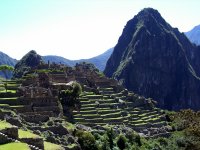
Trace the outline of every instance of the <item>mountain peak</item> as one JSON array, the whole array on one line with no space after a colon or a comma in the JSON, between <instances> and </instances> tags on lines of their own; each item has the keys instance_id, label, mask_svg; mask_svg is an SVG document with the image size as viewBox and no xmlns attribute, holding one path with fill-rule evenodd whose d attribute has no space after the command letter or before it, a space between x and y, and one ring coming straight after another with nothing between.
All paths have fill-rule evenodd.
<instances>
[{"instance_id":1,"label":"mountain peak","mask_svg":"<svg viewBox=\"0 0 200 150\"><path fill-rule=\"evenodd\" d=\"M139 12L132 20L137 20L137 24L145 26L146 28L155 30L156 29L152 26L158 26L156 27L163 28L163 27L167 30L169 30L171 27L164 19L158 11L158 10L151 8L145 8Z\"/></svg>"},{"instance_id":2,"label":"mountain peak","mask_svg":"<svg viewBox=\"0 0 200 150\"><path fill-rule=\"evenodd\" d=\"M158 10L151 8L145 8L143 9L139 12L137 16L144 15L142 16L146 15L150 15L157 16L161 17L160 12L159 14Z\"/></svg>"},{"instance_id":3,"label":"mountain peak","mask_svg":"<svg viewBox=\"0 0 200 150\"><path fill-rule=\"evenodd\" d=\"M137 14L134 18L127 22L122 34L119 39L117 45L116 45L112 54L107 63L104 71L105 75L119 80L126 88L146 97L150 97L158 101L159 106L170 109L191 108L197 109L198 108L196 104L200 104L199 100L200 96L198 89L200 89L200 83L199 79L200 69L200 58L199 60L200 51L188 41L184 34L180 33L178 30L173 28L165 21L157 10L150 8L145 8ZM188 100L194 101L191 104Z\"/></svg>"},{"instance_id":4,"label":"mountain peak","mask_svg":"<svg viewBox=\"0 0 200 150\"><path fill-rule=\"evenodd\" d=\"M29 51L26 55L22 57L22 59L18 61L18 62L15 66L14 74L12 75L16 78L19 78L23 76L24 73L28 71L32 68L38 66L42 60L42 57L38 54L37 53L35 50L30 50L32 51Z\"/></svg>"}]
</instances>

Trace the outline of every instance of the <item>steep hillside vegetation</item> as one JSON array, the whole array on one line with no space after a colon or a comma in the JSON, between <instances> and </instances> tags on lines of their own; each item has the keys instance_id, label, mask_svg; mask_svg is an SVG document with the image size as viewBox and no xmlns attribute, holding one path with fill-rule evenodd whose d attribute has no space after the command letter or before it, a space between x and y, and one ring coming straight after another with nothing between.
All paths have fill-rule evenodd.
<instances>
[{"instance_id":1,"label":"steep hillside vegetation","mask_svg":"<svg viewBox=\"0 0 200 150\"><path fill-rule=\"evenodd\" d=\"M113 52L113 48L111 48L102 54L98 55L98 56L87 59L74 60L70 60L59 56L55 56L51 55L45 56L42 57L45 62L47 63L48 61L50 62L54 62L58 64L60 63L63 64L70 66L75 66L76 63L84 62L88 62L93 64L101 71L103 71L106 65L106 63L108 59L112 53Z\"/></svg>"},{"instance_id":2,"label":"steep hillside vegetation","mask_svg":"<svg viewBox=\"0 0 200 150\"><path fill-rule=\"evenodd\" d=\"M104 72L108 77L112 77L117 79L130 90L146 97L150 97L158 101L159 106L169 109L176 109L187 108L200 109L200 82L199 78L200 72L200 48L193 45L190 42L184 34L179 32L177 28L172 28L162 17L157 10L150 8L145 8L127 23L111 56L108 61Z\"/></svg>"},{"instance_id":3,"label":"steep hillside vegetation","mask_svg":"<svg viewBox=\"0 0 200 150\"><path fill-rule=\"evenodd\" d=\"M185 33L185 34L191 42L197 44L195 45L200 45L200 25L196 26L191 30Z\"/></svg>"}]
</instances>

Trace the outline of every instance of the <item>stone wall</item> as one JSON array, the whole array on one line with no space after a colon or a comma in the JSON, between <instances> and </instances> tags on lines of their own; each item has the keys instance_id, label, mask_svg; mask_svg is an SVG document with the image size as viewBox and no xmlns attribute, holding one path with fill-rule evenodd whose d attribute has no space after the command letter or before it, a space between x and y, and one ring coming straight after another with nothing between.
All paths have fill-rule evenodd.
<instances>
[{"instance_id":1,"label":"stone wall","mask_svg":"<svg viewBox=\"0 0 200 150\"><path fill-rule=\"evenodd\" d=\"M47 122L49 120L49 116L45 115L36 114L34 115L24 115L23 117L25 121L30 122L38 123L41 122Z\"/></svg>"},{"instance_id":2,"label":"stone wall","mask_svg":"<svg viewBox=\"0 0 200 150\"><path fill-rule=\"evenodd\" d=\"M57 98L49 97L38 97L36 98L23 98L23 101L25 101L30 105L31 104L35 106L53 106L51 105L55 106L58 100Z\"/></svg>"},{"instance_id":3,"label":"stone wall","mask_svg":"<svg viewBox=\"0 0 200 150\"><path fill-rule=\"evenodd\" d=\"M23 142L27 143L28 144L33 145L43 150L44 148L44 142L42 138L21 138L20 141Z\"/></svg>"},{"instance_id":4,"label":"stone wall","mask_svg":"<svg viewBox=\"0 0 200 150\"><path fill-rule=\"evenodd\" d=\"M6 135L0 134L0 144L5 144L10 142L10 141Z\"/></svg>"},{"instance_id":5,"label":"stone wall","mask_svg":"<svg viewBox=\"0 0 200 150\"><path fill-rule=\"evenodd\" d=\"M0 132L5 134L10 137L16 139L18 139L18 128L13 126L14 127L7 128L0 131Z\"/></svg>"}]
</instances>

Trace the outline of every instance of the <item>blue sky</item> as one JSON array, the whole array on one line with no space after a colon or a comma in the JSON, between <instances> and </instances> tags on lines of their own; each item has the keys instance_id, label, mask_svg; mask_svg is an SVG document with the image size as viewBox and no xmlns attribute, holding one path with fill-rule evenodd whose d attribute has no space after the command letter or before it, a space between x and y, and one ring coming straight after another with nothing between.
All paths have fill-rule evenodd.
<instances>
[{"instance_id":1,"label":"blue sky","mask_svg":"<svg viewBox=\"0 0 200 150\"><path fill-rule=\"evenodd\" d=\"M189 31L195 26L200 24L200 0L0 0L0 51L4 52L11 56L11 57L19 59L30 50L35 50L42 55L58 55L70 59L90 58L102 53L108 49L115 46L127 21L134 17L139 11L146 7L151 7L157 9L165 19L169 23L174 27L178 27L181 32Z\"/></svg>"}]
</instances>

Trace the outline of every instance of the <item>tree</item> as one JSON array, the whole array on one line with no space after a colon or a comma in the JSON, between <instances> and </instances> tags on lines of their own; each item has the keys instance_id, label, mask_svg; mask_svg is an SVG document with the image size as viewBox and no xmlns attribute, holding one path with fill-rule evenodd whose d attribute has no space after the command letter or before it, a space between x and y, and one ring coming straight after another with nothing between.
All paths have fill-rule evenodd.
<instances>
[{"instance_id":1,"label":"tree","mask_svg":"<svg viewBox=\"0 0 200 150\"><path fill-rule=\"evenodd\" d=\"M114 132L112 126L111 128L107 130L108 141L110 146L110 149L112 150L114 146L114 141L113 143L114 136Z\"/></svg>"},{"instance_id":2,"label":"tree","mask_svg":"<svg viewBox=\"0 0 200 150\"><path fill-rule=\"evenodd\" d=\"M98 149L96 143L95 138L90 132L86 131L83 131L79 130L76 132L76 136L78 137L78 142L81 146L82 150L96 150Z\"/></svg>"},{"instance_id":3,"label":"tree","mask_svg":"<svg viewBox=\"0 0 200 150\"><path fill-rule=\"evenodd\" d=\"M120 150L124 150L125 149L127 140L125 136L121 134L120 134L117 140L117 146L118 146Z\"/></svg>"},{"instance_id":4,"label":"tree","mask_svg":"<svg viewBox=\"0 0 200 150\"><path fill-rule=\"evenodd\" d=\"M11 66L7 65L1 65L0 68L0 72L1 70L4 75L6 79L6 81L4 85L7 93L7 81L9 72L11 72L15 69Z\"/></svg>"},{"instance_id":5,"label":"tree","mask_svg":"<svg viewBox=\"0 0 200 150\"><path fill-rule=\"evenodd\" d=\"M62 104L62 105L74 108L78 107L80 104L80 100L78 98L82 91L81 85L80 84L76 82L72 82L71 87L70 89L66 90L61 90L59 93L59 98Z\"/></svg>"}]
</instances>

